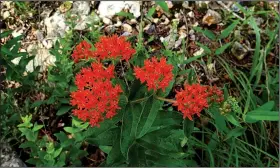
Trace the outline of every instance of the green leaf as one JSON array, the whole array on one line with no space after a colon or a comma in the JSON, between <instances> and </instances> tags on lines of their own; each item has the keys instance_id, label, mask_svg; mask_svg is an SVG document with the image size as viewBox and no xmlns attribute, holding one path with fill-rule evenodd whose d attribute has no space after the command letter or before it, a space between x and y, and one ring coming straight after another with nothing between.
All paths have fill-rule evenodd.
<instances>
[{"instance_id":1,"label":"green leaf","mask_svg":"<svg viewBox=\"0 0 280 168\"><path fill-rule=\"evenodd\" d=\"M217 50L216 48L215 55L219 55L223 53L231 44L231 42L230 42L228 43L227 43L219 48Z\"/></svg>"},{"instance_id":2,"label":"green leaf","mask_svg":"<svg viewBox=\"0 0 280 168\"><path fill-rule=\"evenodd\" d=\"M206 53L207 54L211 54L212 51L206 46L198 42L195 43L202 48Z\"/></svg>"},{"instance_id":3,"label":"green leaf","mask_svg":"<svg viewBox=\"0 0 280 168\"><path fill-rule=\"evenodd\" d=\"M194 127L194 121L192 121L186 118L185 120L184 118L183 125L184 134L188 139L193 131Z\"/></svg>"},{"instance_id":4,"label":"green leaf","mask_svg":"<svg viewBox=\"0 0 280 168\"><path fill-rule=\"evenodd\" d=\"M45 103L45 101L35 101L31 106L31 108L38 107Z\"/></svg>"},{"instance_id":5,"label":"green leaf","mask_svg":"<svg viewBox=\"0 0 280 168\"><path fill-rule=\"evenodd\" d=\"M227 140L233 137L234 138L238 137L244 134L246 130L245 128L236 128L234 129L230 131L229 131L224 140L226 141Z\"/></svg>"},{"instance_id":6,"label":"green leaf","mask_svg":"<svg viewBox=\"0 0 280 168\"><path fill-rule=\"evenodd\" d=\"M239 22L239 20L235 20L233 23L223 30L218 38L219 39L223 39L228 37L232 32L238 24Z\"/></svg>"},{"instance_id":7,"label":"green leaf","mask_svg":"<svg viewBox=\"0 0 280 168\"><path fill-rule=\"evenodd\" d=\"M203 30L202 28L198 27L193 27L194 30L201 33L205 36L211 40L215 40L216 38L215 34L211 31L207 29Z\"/></svg>"},{"instance_id":8,"label":"green leaf","mask_svg":"<svg viewBox=\"0 0 280 168\"><path fill-rule=\"evenodd\" d=\"M0 35L0 37L1 39L10 35L13 31L14 30L9 30L2 32Z\"/></svg>"},{"instance_id":9,"label":"green leaf","mask_svg":"<svg viewBox=\"0 0 280 168\"><path fill-rule=\"evenodd\" d=\"M115 14L118 16L122 16L125 17L129 19L131 19L135 18L133 14L126 12L122 11Z\"/></svg>"},{"instance_id":10,"label":"green leaf","mask_svg":"<svg viewBox=\"0 0 280 168\"><path fill-rule=\"evenodd\" d=\"M121 162L123 163L125 159L124 158L121 152L120 145L120 131L118 131L116 135L116 140L115 138L114 143L110 152L107 157L106 162L106 167L110 167Z\"/></svg>"},{"instance_id":11,"label":"green leaf","mask_svg":"<svg viewBox=\"0 0 280 168\"><path fill-rule=\"evenodd\" d=\"M145 122L145 123L143 127L142 126L142 130L140 127L140 132L138 136L137 137L137 138L141 138L143 136L148 132L156 118L157 114L159 110L162 106L164 102L156 99L154 98L152 102L153 102L152 105L151 110L150 110L148 115L147 118L144 118L140 120ZM138 130L136 131L139 132ZM137 130L138 128L139 128L138 126Z\"/></svg>"},{"instance_id":12,"label":"green leaf","mask_svg":"<svg viewBox=\"0 0 280 168\"><path fill-rule=\"evenodd\" d=\"M61 154L59 153L61 153L63 148L61 146L59 149L55 150L54 154L53 155L54 159L55 158Z\"/></svg>"},{"instance_id":13,"label":"green leaf","mask_svg":"<svg viewBox=\"0 0 280 168\"><path fill-rule=\"evenodd\" d=\"M241 125L236 119L233 115L229 114L228 114L225 116L228 121L236 126L241 127L243 127Z\"/></svg>"},{"instance_id":14,"label":"green leaf","mask_svg":"<svg viewBox=\"0 0 280 168\"><path fill-rule=\"evenodd\" d=\"M273 109L275 105L275 102L274 101L270 101L268 102L267 102L261 106L256 109L257 110L268 110L269 111Z\"/></svg>"},{"instance_id":15,"label":"green leaf","mask_svg":"<svg viewBox=\"0 0 280 168\"><path fill-rule=\"evenodd\" d=\"M134 144L134 145L130 147L128 155L128 163L129 161L128 167L144 167L148 166L146 164L146 159L145 148L142 147L136 144Z\"/></svg>"},{"instance_id":16,"label":"green leaf","mask_svg":"<svg viewBox=\"0 0 280 168\"><path fill-rule=\"evenodd\" d=\"M160 6L163 10L165 12L169 13L169 9L167 3L164 1L156 1L156 4Z\"/></svg>"},{"instance_id":17,"label":"green leaf","mask_svg":"<svg viewBox=\"0 0 280 168\"><path fill-rule=\"evenodd\" d=\"M39 130L44 126L42 125L37 125L37 123L35 123L33 128L32 131L34 132Z\"/></svg>"},{"instance_id":18,"label":"green leaf","mask_svg":"<svg viewBox=\"0 0 280 168\"><path fill-rule=\"evenodd\" d=\"M255 110L247 113L245 118L245 122L249 123L253 123L259 121L278 121L279 119L279 111L260 110Z\"/></svg>"},{"instance_id":19,"label":"green leaf","mask_svg":"<svg viewBox=\"0 0 280 168\"><path fill-rule=\"evenodd\" d=\"M64 130L69 133L74 134L80 131L79 130L78 128L68 127L64 127Z\"/></svg>"},{"instance_id":20,"label":"green leaf","mask_svg":"<svg viewBox=\"0 0 280 168\"><path fill-rule=\"evenodd\" d=\"M150 8L146 16L149 18L151 18L154 13L156 9L157 8L154 7Z\"/></svg>"},{"instance_id":21,"label":"green leaf","mask_svg":"<svg viewBox=\"0 0 280 168\"><path fill-rule=\"evenodd\" d=\"M36 144L35 143L30 141L25 141L27 142L21 143L22 144L18 147L21 148L36 148Z\"/></svg>"},{"instance_id":22,"label":"green leaf","mask_svg":"<svg viewBox=\"0 0 280 168\"><path fill-rule=\"evenodd\" d=\"M99 147L104 153L109 154L112 149L112 146L99 146Z\"/></svg>"},{"instance_id":23,"label":"green leaf","mask_svg":"<svg viewBox=\"0 0 280 168\"><path fill-rule=\"evenodd\" d=\"M56 114L59 116L64 114L68 112L72 107L73 106L62 106L57 112Z\"/></svg>"}]
</instances>

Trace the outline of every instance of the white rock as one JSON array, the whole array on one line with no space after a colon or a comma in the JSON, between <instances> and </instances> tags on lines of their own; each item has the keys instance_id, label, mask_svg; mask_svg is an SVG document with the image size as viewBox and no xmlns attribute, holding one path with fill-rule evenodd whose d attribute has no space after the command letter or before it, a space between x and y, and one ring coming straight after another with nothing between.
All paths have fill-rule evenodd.
<instances>
[{"instance_id":1,"label":"white rock","mask_svg":"<svg viewBox=\"0 0 280 168\"><path fill-rule=\"evenodd\" d=\"M12 34L12 35L14 38L19 36L23 34L23 29L19 29L21 30L14 30Z\"/></svg>"},{"instance_id":2,"label":"white rock","mask_svg":"<svg viewBox=\"0 0 280 168\"><path fill-rule=\"evenodd\" d=\"M199 48L201 49L197 51L192 55L194 56L198 56L203 54L204 53L204 49L203 48Z\"/></svg>"},{"instance_id":3,"label":"white rock","mask_svg":"<svg viewBox=\"0 0 280 168\"><path fill-rule=\"evenodd\" d=\"M56 38L60 36L63 37L66 31L70 29L69 28L66 24L65 21L65 17L64 15L59 13L60 12L55 12L53 16L50 17L45 19L44 22L45 25L47 29L47 37L50 38Z\"/></svg>"},{"instance_id":4,"label":"white rock","mask_svg":"<svg viewBox=\"0 0 280 168\"><path fill-rule=\"evenodd\" d=\"M131 19L130 22L132 24L137 24L137 20L135 19Z\"/></svg>"},{"instance_id":5,"label":"white rock","mask_svg":"<svg viewBox=\"0 0 280 168\"><path fill-rule=\"evenodd\" d=\"M51 40L44 39L42 42L42 44L43 44L45 48L49 49L52 48L53 44Z\"/></svg>"},{"instance_id":6,"label":"white rock","mask_svg":"<svg viewBox=\"0 0 280 168\"><path fill-rule=\"evenodd\" d=\"M88 15L90 11L90 3L87 1L75 1L73 4L73 10L72 8L71 12L79 15Z\"/></svg>"},{"instance_id":7,"label":"white rock","mask_svg":"<svg viewBox=\"0 0 280 168\"><path fill-rule=\"evenodd\" d=\"M191 11L187 13L187 16L191 17L189 18L194 18L194 13L195 12Z\"/></svg>"},{"instance_id":8,"label":"white rock","mask_svg":"<svg viewBox=\"0 0 280 168\"><path fill-rule=\"evenodd\" d=\"M159 18L154 18L153 21L153 23L157 24L159 22Z\"/></svg>"},{"instance_id":9,"label":"white rock","mask_svg":"<svg viewBox=\"0 0 280 168\"><path fill-rule=\"evenodd\" d=\"M37 50L37 53L34 59L35 60L32 60L27 64L26 69L27 72L33 72L35 67L40 66L40 70L41 72L46 70L48 66L52 65L56 65L54 64L56 60L55 56L54 56L50 54L48 49L42 48L41 48Z\"/></svg>"},{"instance_id":10,"label":"white rock","mask_svg":"<svg viewBox=\"0 0 280 168\"><path fill-rule=\"evenodd\" d=\"M5 11L3 14L3 18L4 20L10 16L10 12L9 11Z\"/></svg>"},{"instance_id":11,"label":"white rock","mask_svg":"<svg viewBox=\"0 0 280 168\"><path fill-rule=\"evenodd\" d=\"M208 10L206 14L203 18L202 22L203 24L207 24L209 26L213 24L219 24L217 23L221 22L222 18L220 14L217 12L213 10L209 9Z\"/></svg>"},{"instance_id":12,"label":"white rock","mask_svg":"<svg viewBox=\"0 0 280 168\"><path fill-rule=\"evenodd\" d=\"M82 30L86 29L87 25L87 23L89 23L87 19L88 19L88 16L84 15L81 15L83 16L79 16L81 17L77 23L74 28L74 30Z\"/></svg>"},{"instance_id":13,"label":"white rock","mask_svg":"<svg viewBox=\"0 0 280 168\"><path fill-rule=\"evenodd\" d=\"M122 24L122 22L118 20L116 24L113 25L116 27L120 27Z\"/></svg>"},{"instance_id":14,"label":"white rock","mask_svg":"<svg viewBox=\"0 0 280 168\"><path fill-rule=\"evenodd\" d=\"M116 13L120 12L124 9L128 9L130 13L131 13L137 18L141 15L140 10L140 2L138 1L101 1L98 8L99 16L102 18L106 17L111 19Z\"/></svg>"},{"instance_id":15,"label":"white rock","mask_svg":"<svg viewBox=\"0 0 280 168\"><path fill-rule=\"evenodd\" d=\"M132 31L132 27L128 24L123 24L122 26L124 31L127 32L131 33Z\"/></svg>"},{"instance_id":16,"label":"white rock","mask_svg":"<svg viewBox=\"0 0 280 168\"><path fill-rule=\"evenodd\" d=\"M125 1L125 9L129 9L129 12L133 14L135 18L137 18L141 15L140 10L140 1Z\"/></svg>"},{"instance_id":17,"label":"white rock","mask_svg":"<svg viewBox=\"0 0 280 168\"><path fill-rule=\"evenodd\" d=\"M103 24L104 22L107 26L108 25L112 24L112 22L109 18L103 17L105 18L102 18Z\"/></svg>"},{"instance_id":18,"label":"white rock","mask_svg":"<svg viewBox=\"0 0 280 168\"><path fill-rule=\"evenodd\" d=\"M193 8L189 6L189 2L188 1L184 1L182 5L183 7L183 8L187 9L191 9Z\"/></svg>"}]
</instances>

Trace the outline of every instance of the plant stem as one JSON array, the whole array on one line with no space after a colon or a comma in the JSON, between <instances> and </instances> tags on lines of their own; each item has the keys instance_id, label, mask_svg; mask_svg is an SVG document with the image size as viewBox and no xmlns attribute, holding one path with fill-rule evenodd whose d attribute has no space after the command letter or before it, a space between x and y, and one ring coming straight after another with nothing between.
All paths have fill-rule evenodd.
<instances>
[{"instance_id":1,"label":"plant stem","mask_svg":"<svg viewBox=\"0 0 280 168\"><path fill-rule=\"evenodd\" d=\"M175 103L176 101L172 99L168 99L161 97L155 96L155 98L157 98L159 100L165 101L171 103Z\"/></svg>"},{"instance_id":2,"label":"plant stem","mask_svg":"<svg viewBox=\"0 0 280 168\"><path fill-rule=\"evenodd\" d=\"M151 96L147 97L141 98L130 102L133 103L137 103L145 100L149 98Z\"/></svg>"}]
</instances>

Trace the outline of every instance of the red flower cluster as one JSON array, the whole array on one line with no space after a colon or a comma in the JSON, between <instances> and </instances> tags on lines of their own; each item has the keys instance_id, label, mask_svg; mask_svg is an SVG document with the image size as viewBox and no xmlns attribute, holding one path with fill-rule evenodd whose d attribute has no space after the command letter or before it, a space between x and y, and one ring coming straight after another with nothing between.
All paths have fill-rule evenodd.
<instances>
[{"instance_id":1,"label":"red flower cluster","mask_svg":"<svg viewBox=\"0 0 280 168\"><path fill-rule=\"evenodd\" d=\"M128 61L131 57L136 51L132 48L130 43L126 41L125 37L123 36L119 37L116 35L112 35L114 36L108 37L104 36L100 38L100 41L95 44L96 51L94 53L95 56L98 57L103 60L103 59L112 58L117 59L115 58L121 57L122 60L124 60Z\"/></svg>"},{"instance_id":2,"label":"red flower cluster","mask_svg":"<svg viewBox=\"0 0 280 168\"><path fill-rule=\"evenodd\" d=\"M186 85L184 86L184 90L178 91L175 97L176 98L176 102L172 105L177 106L178 106L178 110L182 112L184 120L187 116L191 121L192 119L192 115L196 114L196 115L200 116L200 113L203 109L208 107L210 105L207 103L211 103L215 101L218 102L222 102L223 100L223 92L220 90L215 86L214 87L208 86L202 86L198 84L195 84L191 85Z\"/></svg>"},{"instance_id":3,"label":"red flower cluster","mask_svg":"<svg viewBox=\"0 0 280 168\"><path fill-rule=\"evenodd\" d=\"M106 70L101 63L92 63L90 68L83 68L80 73L76 75L75 83L78 87L77 91L71 93L71 99L72 97L71 104L73 106L77 106L77 109L73 110L73 114L83 121L89 120L90 125L94 126L98 126L100 122L104 120L104 118L111 118L116 115L116 110L121 108L118 105L118 101L120 94L122 91L120 85L112 86L111 80L114 76L114 66L110 65Z\"/></svg>"},{"instance_id":4,"label":"red flower cluster","mask_svg":"<svg viewBox=\"0 0 280 168\"><path fill-rule=\"evenodd\" d=\"M165 89L169 84L173 77L172 71L173 67L172 65L167 64L166 59L162 57L159 62L158 62L157 58L154 57L150 60L145 60L144 63L144 67L141 68L137 67L134 68L136 78L140 79L141 83L147 82L148 90L155 89L153 90L162 89L164 92L165 90Z\"/></svg>"},{"instance_id":5,"label":"red flower cluster","mask_svg":"<svg viewBox=\"0 0 280 168\"><path fill-rule=\"evenodd\" d=\"M91 57L92 57L93 53L92 49L91 51L91 46L88 42L84 40L85 41L83 41L79 44L78 44L73 52L72 57L73 58L75 63L76 63L81 59L87 59Z\"/></svg>"}]
</instances>

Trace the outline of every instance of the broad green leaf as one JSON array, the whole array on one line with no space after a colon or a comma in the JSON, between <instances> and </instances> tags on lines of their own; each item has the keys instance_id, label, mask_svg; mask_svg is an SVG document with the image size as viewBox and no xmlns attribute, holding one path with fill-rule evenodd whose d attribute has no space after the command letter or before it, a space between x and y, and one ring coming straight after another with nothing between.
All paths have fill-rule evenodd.
<instances>
[{"instance_id":1,"label":"broad green leaf","mask_svg":"<svg viewBox=\"0 0 280 168\"><path fill-rule=\"evenodd\" d=\"M219 55L223 53L231 44L231 42L230 42L228 43L227 43L219 48L215 51L215 55Z\"/></svg>"},{"instance_id":2,"label":"broad green leaf","mask_svg":"<svg viewBox=\"0 0 280 168\"><path fill-rule=\"evenodd\" d=\"M115 134L117 135L115 140L114 141L112 148L108 155L106 159L106 167L110 167L115 165L121 162L123 163L125 159L122 154L121 152L120 145L120 131L119 131Z\"/></svg>"},{"instance_id":3,"label":"broad green leaf","mask_svg":"<svg viewBox=\"0 0 280 168\"><path fill-rule=\"evenodd\" d=\"M256 109L257 110L268 110L269 111L273 109L275 105L275 102L274 101L270 101L268 102L267 102L261 106Z\"/></svg>"},{"instance_id":4,"label":"broad green leaf","mask_svg":"<svg viewBox=\"0 0 280 168\"><path fill-rule=\"evenodd\" d=\"M99 147L104 153L109 154L112 149L112 146L99 146Z\"/></svg>"},{"instance_id":5,"label":"broad green leaf","mask_svg":"<svg viewBox=\"0 0 280 168\"><path fill-rule=\"evenodd\" d=\"M220 114L219 108L217 106L213 106L209 108L209 113L210 111L213 115L213 117L215 121L215 125L218 130L224 132L228 132L228 129L226 125L225 118L224 116Z\"/></svg>"},{"instance_id":6,"label":"broad green leaf","mask_svg":"<svg viewBox=\"0 0 280 168\"><path fill-rule=\"evenodd\" d=\"M243 127L241 125L236 119L233 115L229 114L225 116L228 121L236 126L241 127Z\"/></svg>"},{"instance_id":7,"label":"broad green leaf","mask_svg":"<svg viewBox=\"0 0 280 168\"><path fill-rule=\"evenodd\" d=\"M155 11L155 7L151 7L148 12L147 15L148 18L151 18Z\"/></svg>"},{"instance_id":8,"label":"broad green leaf","mask_svg":"<svg viewBox=\"0 0 280 168\"><path fill-rule=\"evenodd\" d=\"M227 140L233 137L234 138L238 137L244 134L246 130L245 128L236 128L228 132L224 140L226 141Z\"/></svg>"},{"instance_id":9,"label":"broad green leaf","mask_svg":"<svg viewBox=\"0 0 280 168\"><path fill-rule=\"evenodd\" d=\"M145 123L143 127L141 129L140 127L140 132L137 137L138 138L139 138L143 136L148 132L152 125L155 120L156 117L159 110L163 104L165 102L155 99L154 98L152 102L151 110L150 110L148 115L147 118L141 118L141 122L144 119ZM138 129L137 132L139 132Z\"/></svg>"},{"instance_id":10,"label":"broad green leaf","mask_svg":"<svg viewBox=\"0 0 280 168\"><path fill-rule=\"evenodd\" d=\"M217 38L219 39L223 39L228 37L232 32L238 24L239 22L239 20L234 21L233 23L223 30L222 31L219 37Z\"/></svg>"},{"instance_id":11,"label":"broad green leaf","mask_svg":"<svg viewBox=\"0 0 280 168\"><path fill-rule=\"evenodd\" d=\"M137 126L142 109L140 105L141 104L130 105L132 104L128 105L126 109L124 110L123 115L122 121L123 121L121 129L120 145L121 151L124 157L127 158L128 151L130 147L133 143L136 137Z\"/></svg>"},{"instance_id":12,"label":"broad green leaf","mask_svg":"<svg viewBox=\"0 0 280 168\"><path fill-rule=\"evenodd\" d=\"M193 131L194 127L194 121L192 121L187 118L185 120L184 118L183 125L184 134L188 139L189 137Z\"/></svg>"},{"instance_id":13,"label":"broad green leaf","mask_svg":"<svg viewBox=\"0 0 280 168\"><path fill-rule=\"evenodd\" d=\"M253 123L259 121L278 121L279 119L279 111L260 110L255 110L247 113L245 118L245 122L249 123Z\"/></svg>"},{"instance_id":14,"label":"broad green leaf","mask_svg":"<svg viewBox=\"0 0 280 168\"><path fill-rule=\"evenodd\" d=\"M144 167L148 166L146 164L146 159L145 148L144 148L140 146L135 143L134 145L129 148L128 159L128 167Z\"/></svg>"},{"instance_id":15,"label":"broad green leaf","mask_svg":"<svg viewBox=\"0 0 280 168\"><path fill-rule=\"evenodd\" d=\"M135 18L133 14L126 12L122 11L115 14L118 16L122 16L125 17L129 19L131 19Z\"/></svg>"},{"instance_id":16,"label":"broad green leaf","mask_svg":"<svg viewBox=\"0 0 280 168\"><path fill-rule=\"evenodd\" d=\"M0 35L0 37L1 39L10 35L13 31L14 30L9 30L2 32Z\"/></svg>"},{"instance_id":17,"label":"broad green leaf","mask_svg":"<svg viewBox=\"0 0 280 168\"><path fill-rule=\"evenodd\" d=\"M193 27L194 30L201 33L205 36L211 40L215 40L216 39L216 35L211 31L207 29L205 29L203 30L202 28L198 27Z\"/></svg>"},{"instance_id":18,"label":"broad green leaf","mask_svg":"<svg viewBox=\"0 0 280 168\"><path fill-rule=\"evenodd\" d=\"M56 114L59 116L64 114L68 112L72 107L73 106L62 106L57 112Z\"/></svg>"},{"instance_id":19,"label":"broad green leaf","mask_svg":"<svg viewBox=\"0 0 280 168\"><path fill-rule=\"evenodd\" d=\"M64 130L69 133L74 134L80 131L79 130L78 128L68 127L64 127Z\"/></svg>"},{"instance_id":20,"label":"broad green leaf","mask_svg":"<svg viewBox=\"0 0 280 168\"><path fill-rule=\"evenodd\" d=\"M53 152L53 157L55 158L61 154L59 153L61 153L63 148L61 146L59 149L55 150L54 154Z\"/></svg>"},{"instance_id":21,"label":"broad green leaf","mask_svg":"<svg viewBox=\"0 0 280 168\"><path fill-rule=\"evenodd\" d=\"M212 51L206 46L198 42L195 43L202 48L206 53L207 54L211 54Z\"/></svg>"},{"instance_id":22,"label":"broad green leaf","mask_svg":"<svg viewBox=\"0 0 280 168\"><path fill-rule=\"evenodd\" d=\"M38 107L45 103L45 101L35 101L31 106L31 108Z\"/></svg>"},{"instance_id":23,"label":"broad green leaf","mask_svg":"<svg viewBox=\"0 0 280 168\"><path fill-rule=\"evenodd\" d=\"M20 143L22 144L18 147L21 148L36 148L37 147L35 143L36 142L27 141L23 143Z\"/></svg>"},{"instance_id":24,"label":"broad green leaf","mask_svg":"<svg viewBox=\"0 0 280 168\"><path fill-rule=\"evenodd\" d=\"M160 6L163 10L165 12L169 13L169 9L167 3L164 1L156 1L156 4Z\"/></svg>"},{"instance_id":25,"label":"broad green leaf","mask_svg":"<svg viewBox=\"0 0 280 168\"><path fill-rule=\"evenodd\" d=\"M42 125L37 125L37 123L35 123L33 128L32 131L34 132L39 130L44 126Z\"/></svg>"}]
</instances>

